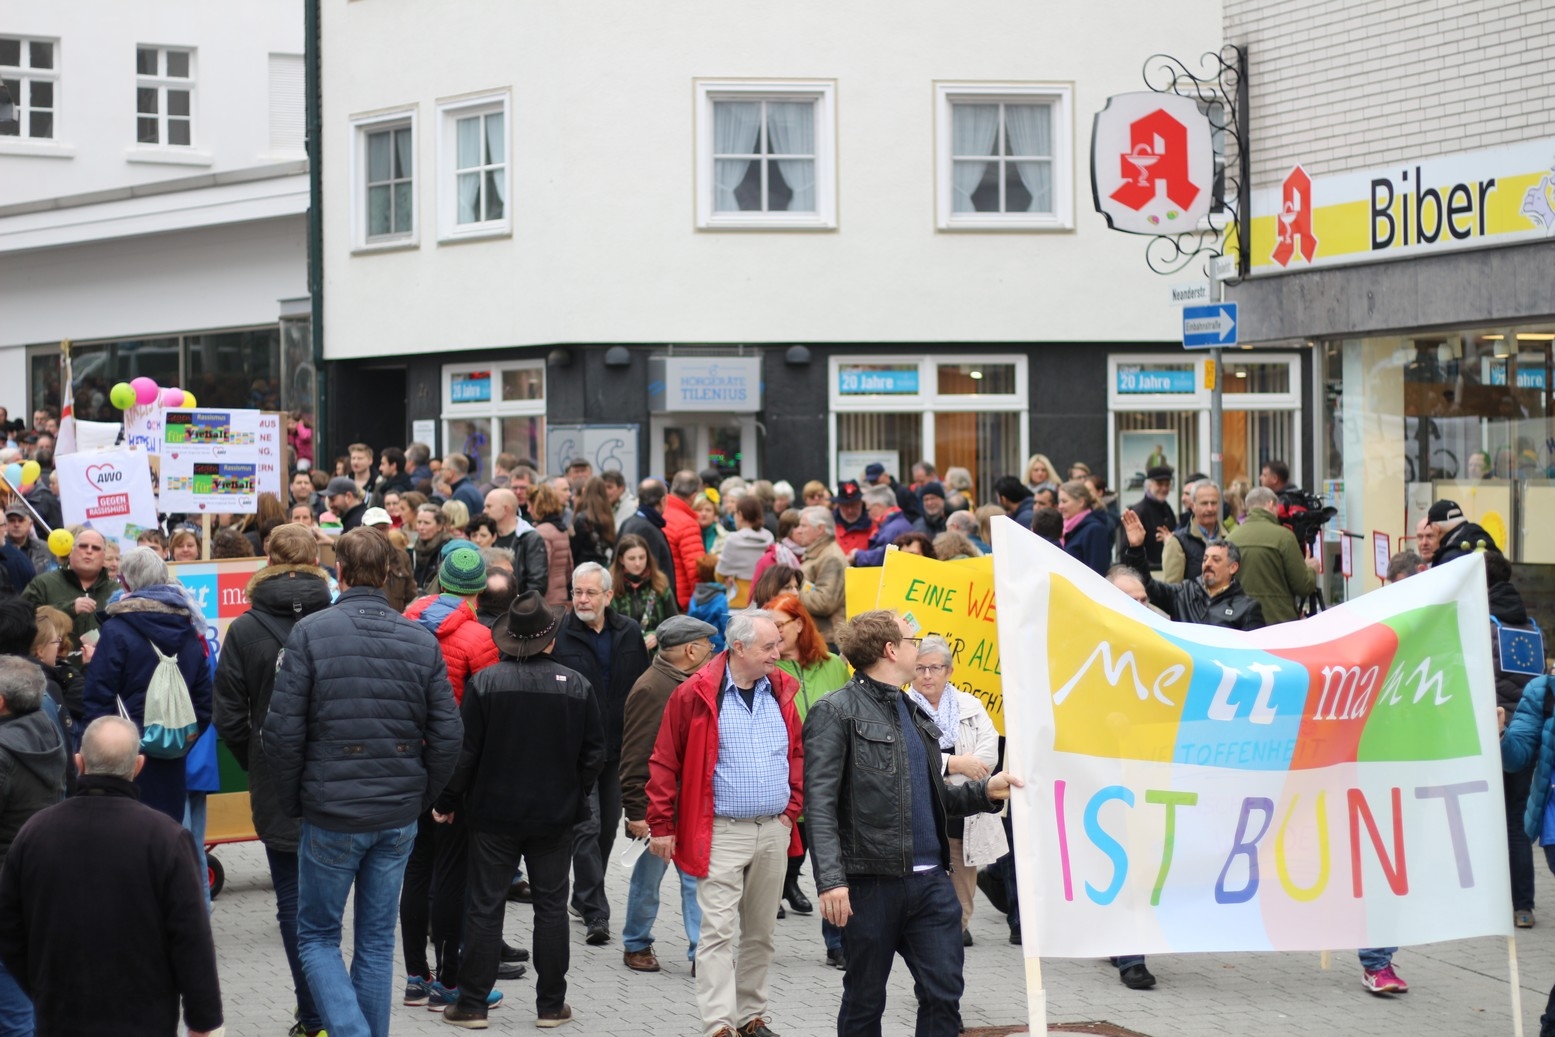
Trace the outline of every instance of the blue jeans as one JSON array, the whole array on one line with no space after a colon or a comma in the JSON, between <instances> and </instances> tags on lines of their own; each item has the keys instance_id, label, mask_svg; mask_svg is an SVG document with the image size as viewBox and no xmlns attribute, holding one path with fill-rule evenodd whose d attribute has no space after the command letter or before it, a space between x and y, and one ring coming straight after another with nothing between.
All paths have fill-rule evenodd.
<instances>
[{"instance_id":1,"label":"blue jeans","mask_svg":"<svg viewBox=\"0 0 1555 1037\"><path fill-rule=\"evenodd\" d=\"M1394 954L1398 951L1398 947L1386 947L1384 948L1364 948L1358 950L1358 956L1363 968L1369 971L1377 971L1390 965Z\"/></svg>"},{"instance_id":2,"label":"blue jeans","mask_svg":"<svg viewBox=\"0 0 1555 1037\"><path fill-rule=\"evenodd\" d=\"M207 824L207 792L189 791L187 796L183 823L183 827L191 832L196 847L200 878L207 908L210 909L210 872L206 857L204 841Z\"/></svg>"},{"instance_id":3,"label":"blue jeans","mask_svg":"<svg viewBox=\"0 0 1555 1037\"><path fill-rule=\"evenodd\" d=\"M914 978L918 1005L915 1037L956 1037L962 1027L958 1004L964 988L960 904L947 872L937 869L903 877L847 876L852 916L842 930L847 964L838 1019L838 1037L880 1037L888 979L896 953L901 955Z\"/></svg>"},{"instance_id":4,"label":"blue jeans","mask_svg":"<svg viewBox=\"0 0 1555 1037\"><path fill-rule=\"evenodd\" d=\"M654 942L652 930L660 905L660 887L669 863L645 850L634 864L630 880L626 915L622 935L624 949L630 953L650 948ZM697 900L697 880L676 868L680 885L683 922L689 945L687 960L693 960L700 933L701 913Z\"/></svg>"},{"instance_id":5,"label":"blue jeans","mask_svg":"<svg viewBox=\"0 0 1555 1037\"><path fill-rule=\"evenodd\" d=\"M299 835L298 951L307 982L332 1037L388 1037L393 982L395 937L400 887L417 828L415 821L401 827L361 833L336 832L302 821ZM354 885L354 955L348 974L340 950L344 908Z\"/></svg>"},{"instance_id":6,"label":"blue jeans","mask_svg":"<svg viewBox=\"0 0 1555 1037\"><path fill-rule=\"evenodd\" d=\"M276 898L276 916L290 972L292 976L299 1020L307 1031L322 1029L323 1023L308 986L298 954L297 942L298 870L298 853L278 850L266 845L266 854Z\"/></svg>"},{"instance_id":7,"label":"blue jeans","mask_svg":"<svg viewBox=\"0 0 1555 1037\"><path fill-rule=\"evenodd\" d=\"M0 1037L34 1037L34 1013L32 1004L15 979L4 966L0 963Z\"/></svg>"}]
</instances>

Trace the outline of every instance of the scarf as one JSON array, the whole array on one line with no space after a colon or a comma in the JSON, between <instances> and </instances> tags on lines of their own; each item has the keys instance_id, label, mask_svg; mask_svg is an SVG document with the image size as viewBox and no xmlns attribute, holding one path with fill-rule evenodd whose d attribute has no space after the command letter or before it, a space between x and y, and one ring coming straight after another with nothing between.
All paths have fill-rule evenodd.
<instances>
[{"instance_id":1,"label":"scarf","mask_svg":"<svg viewBox=\"0 0 1555 1037\"><path fill-rule=\"evenodd\" d=\"M1064 521L1062 534L1060 538L1060 544L1065 545L1070 535L1089 515L1089 510L1085 509L1078 512L1072 517Z\"/></svg>"},{"instance_id":2,"label":"scarf","mask_svg":"<svg viewBox=\"0 0 1555 1037\"><path fill-rule=\"evenodd\" d=\"M785 538L774 546L774 562L794 568L801 568L804 548L794 543L789 539Z\"/></svg>"},{"instance_id":3,"label":"scarf","mask_svg":"<svg viewBox=\"0 0 1555 1037\"><path fill-rule=\"evenodd\" d=\"M909 689L908 694L923 710L933 716L941 732L940 743L941 750L954 750L956 742L956 734L959 723L959 704L957 690L947 683L942 693L938 708L931 706L926 698L915 688Z\"/></svg>"}]
</instances>

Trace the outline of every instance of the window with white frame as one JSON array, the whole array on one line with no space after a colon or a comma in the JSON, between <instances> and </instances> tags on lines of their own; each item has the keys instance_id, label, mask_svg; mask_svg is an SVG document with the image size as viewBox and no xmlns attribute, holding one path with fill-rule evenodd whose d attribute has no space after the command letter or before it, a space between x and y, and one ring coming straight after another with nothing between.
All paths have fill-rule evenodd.
<instances>
[{"instance_id":1,"label":"window with white frame","mask_svg":"<svg viewBox=\"0 0 1555 1037\"><path fill-rule=\"evenodd\" d=\"M0 135L36 139L52 139L55 135L56 94L58 81L56 44L52 41L0 35L0 77L15 107L13 121L0 123Z\"/></svg>"},{"instance_id":2,"label":"window with white frame","mask_svg":"<svg viewBox=\"0 0 1555 1037\"><path fill-rule=\"evenodd\" d=\"M942 474L954 466L968 469L979 501L991 500L993 483L1002 475L1019 473L1026 454L1029 435L1027 357L1014 355L908 356L834 356L829 362L833 481L861 478L865 465L878 460L900 481L907 482L912 464L921 459L931 460Z\"/></svg>"},{"instance_id":3,"label":"window with white frame","mask_svg":"<svg viewBox=\"0 0 1555 1037\"><path fill-rule=\"evenodd\" d=\"M706 228L765 228L778 227L828 229L836 226L835 110L835 84L831 81L696 81L696 111L698 227Z\"/></svg>"},{"instance_id":4,"label":"window with white frame","mask_svg":"<svg viewBox=\"0 0 1555 1037\"><path fill-rule=\"evenodd\" d=\"M1073 227L1072 140L1071 87L1067 84L937 83L938 224L941 229L1069 229Z\"/></svg>"},{"instance_id":5,"label":"window with white frame","mask_svg":"<svg viewBox=\"0 0 1555 1037\"><path fill-rule=\"evenodd\" d=\"M439 221L442 238L507 233L510 228L510 154L508 97L505 93L447 103L440 106L439 141Z\"/></svg>"},{"instance_id":6,"label":"window with white frame","mask_svg":"<svg viewBox=\"0 0 1555 1037\"><path fill-rule=\"evenodd\" d=\"M368 245L411 242L415 236L414 126L411 113L397 113L357 123L359 203L359 242Z\"/></svg>"},{"instance_id":7,"label":"window with white frame","mask_svg":"<svg viewBox=\"0 0 1555 1037\"><path fill-rule=\"evenodd\" d=\"M544 444L546 405L544 361L471 362L444 365L442 409L444 452L461 452L471 460L470 478L479 483L491 474L491 459L501 452L537 459L545 457Z\"/></svg>"},{"instance_id":8,"label":"window with white frame","mask_svg":"<svg viewBox=\"0 0 1555 1037\"><path fill-rule=\"evenodd\" d=\"M194 50L189 49L149 46L138 46L136 50L136 140L138 144L189 147L193 143Z\"/></svg>"}]
</instances>

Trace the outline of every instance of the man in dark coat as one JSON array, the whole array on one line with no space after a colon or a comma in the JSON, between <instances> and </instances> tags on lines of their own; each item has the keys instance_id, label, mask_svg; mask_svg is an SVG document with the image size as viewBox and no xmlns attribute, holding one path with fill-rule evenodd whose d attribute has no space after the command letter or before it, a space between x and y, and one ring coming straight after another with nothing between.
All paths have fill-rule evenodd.
<instances>
[{"instance_id":1,"label":"man in dark coat","mask_svg":"<svg viewBox=\"0 0 1555 1037\"><path fill-rule=\"evenodd\" d=\"M439 643L430 631L393 611L382 591L394 545L375 530L358 528L342 535L336 545L341 593L336 605L300 620L287 638L261 735L282 812L302 819L299 834L298 954L315 1001L330 1032L388 1034L399 894L419 815L432 804L451 776L463 735ZM349 974L340 955L342 918L354 885L355 954Z\"/></svg>"},{"instance_id":2,"label":"man in dark coat","mask_svg":"<svg viewBox=\"0 0 1555 1037\"><path fill-rule=\"evenodd\" d=\"M105 608L116 584L105 569L106 543L101 533L95 530L85 530L78 536L65 564L55 570L39 574L21 593L33 605L50 605L63 611L74 619L73 633L78 641L83 634L99 629L98 610Z\"/></svg>"},{"instance_id":3,"label":"man in dark coat","mask_svg":"<svg viewBox=\"0 0 1555 1037\"><path fill-rule=\"evenodd\" d=\"M1145 548L1149 569L1158 570L1162 569L1162 553L1165 539L1180 525L1178 515L1170 502L1174 471L1170 466L1158 465L1147 469L1145 493L1142 499L1128 509L1137 515L1147 531Z\"/></svg>"},{"instance_id":4,"label":"man in dark coat","mask_svg":"<svg viewBox=\"0 0 1555 1037\"><path fill-rule=\"evenodd\" d=\"M1433 567L1440 565L1478 550L1497 550L1498 546L1492 536L1481 526L1466 519L1460 506L1455 502L1448 500L1439 500L1432 504L1427 517L1438 533L1439 545L1430 561Z\"/></svg>"},{"instance_id":5,"label":"man in dark coat","mask_svg":"<svg viewBox=\"0 0 1555 1037\"><path fill-rule=\"evenodd\" d=\"M595 563L583 563L573 572L573 609L562 622L553 651L553 660L581 674L589 682L599 703L605 731L605 762L598 778L596 793L590 796L591 818L578 826L575 837L573 902L587 925L587 942L594 946L608 942L610 909L604 887L604 869L610 861L621 810L620 766L625 702L635 681L649 668L650 658L638 622L609 608L613 595L610 571Z\"/></svg>"},{"instance_id":6,"label":"man in dark coat","mask_svg":"<svg viewBox=\"0 0 1555 1037\"><path fill-rule=\"evenodd\" d=\"M317 566L317 546L307 527L288 523L273 530L267 542L269 564L251 577L245 592L251 608L230 625L218 659L214 691L214 720L220 736L249 775L250 806L256 833L264 845L276 898L278 922L297 1000L298 1020L305 1034L314 1034L325 1026L307 984L297 952L298 842L299 821L283 812L258 735L267 714L275 680L277 659L292 629L299 620L329 607L331 600L327 574Z\"/></svg>"},{"instance_id":7,"label":"man in dark coat","mask_svg":"<svg viewBox=\"0 0 1555 1037\"><path fill-rule=\"evenodd\" d=\"M1143 579L1149 601L1176 621L1211 625L1247 631L1266 626L1260 603L1245 592L1235 578L1240 565L1240 552L1236 545L1224 540L1211 541L1204 551L1201 577L1176 583L1165 583L1151 578L1145 559L1146 530L1138 515L1131 510L1123 515L1123 526L1128 545L1119 562L1137 570Z\"/></svg>"},{"instance_id":8,"label":"man in dark coat","mask_svg":"<svg viewBox=\"0 0 1555 1037\"><path fill-rule=\"evenodd\" d=\"M654 479L643 480L639 487L637 512L619 526L617 539L630 533L643 537L659 569L667 578L672 592L677 592L677 576L673 554L665 530L667 523L664 517L664 501L668 491L664 484Z\"/></svg>"},{"instance_id":9,"label":"man in dark coat","mask_svg":"<svg viewBox=\"0 0 1555 1037\"><path fill-rule=\"evenodd\" d=\"M532 890L538 1027L559 1026L573 1017L565 999L569 958L566 907L567 876L576 825L590 813L587 794L605 760L604 733L597 700L587 680L555 659L553 648L564 610L546 605L542 593L531 591L519 596L491 632L503 660L474 674L466 688L461 708L465 736L456 771L432 816L439 823L451 822L458 811L469 830L469 873L464 952L457 1003L445 1009L445 1021L459 1027L485 1023L489 994L497 976L505 902L515 869L522 858Z\"/></svg>"},{"instance_id":10,"label":"man in dark coat","mask_svg":"<svg viewBox=\"0 0 1555 1037\"><path fill-rule=\"evenodd\" d=\"M135 774L144 758L137 755L141 736L134 724L115 716L98 719L87 728L76 762L83 771L77 795L32 817L12 843L0 875L0 959L35 1003L37 1034L83 1037L170 1037L179 1030L180 1006L191 1037L206 1037L223 1024L216 956L193 838L178 823L136 802ZM112 962L111 967L84 968L91 961Z\"/></svg>"}]
</instances>

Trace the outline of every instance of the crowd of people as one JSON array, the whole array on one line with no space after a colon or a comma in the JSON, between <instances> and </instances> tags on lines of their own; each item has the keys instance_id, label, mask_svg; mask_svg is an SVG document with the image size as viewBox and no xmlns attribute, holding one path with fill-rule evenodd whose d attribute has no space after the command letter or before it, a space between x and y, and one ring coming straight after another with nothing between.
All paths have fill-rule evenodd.
<instances>
[{"instance_id":1,"label":"crowd of people","mask_svg":"<svg viewBox=\"0 0 1555 1037\"><path fill-rule=\"evenodd\" d=\"M535 971L534 1022L543 1029L568 1023L569 912L595 947L620 939L625 969L660 972L654 937L663 877L673 868L704 1037L774 1037L768 980L778 917L820 914L817 954L843 972L838 1034L878 1034L893 960L900 954L915 974L919 1036L959 1032L963 955L979 888L1022 940L1006 798L1021 779L1001 773L1002 742L980 700L956 688L953 648L889 611L845 612L847 569L882 565L890 549L949 560L990 554L992 518L1006 514L1170 619L1247 630L1300 618L1314 594L1316 562L1287 525L1289 469L1270 460L1255 487L1222 487L1153 466L1142 498L1125 508L1101 476L1076 463L1063 482L1045 455L988 483L985 504L968 469L915 464L905 484L877 463L833 487L684 471L634 484L581 458L546 477L533 460L498 454L482 481L467 457L414 444L377 451L354 443L330 473L293 469L283 500L263 494L257 514L216 519L211 555L264 558L246 585L249 608L216 643L207 620L168 564L205 556L200 530L175 515L117 558L99 531L78 527L68 557L53 558L42 497L7 500L0 624L0 1033L98 1032L56 926L87 909L56 892L109 837L147 845L142 865L97 886L139 939L163 942L124 976L115 1033L169 1034L180 1012L197 1035L222 1023L202 859L205 797L219 788L212 755L218 735L246 769L254 828L265 849L297 1012L293 1034L386 1035L393 1012L397 945L405 977L401 1005L434 1009L451 1026L484 1029L507 981ZM1541 834L1555 736L1529 703L1545 684L1497 674L1520 755L1507 757L1508 830L1517 925L1533 923L1531 836ZM1498 623L1530 625L1495 542L1446 501L1434 505L1413 554L1394 559L1398 579L1471 550L1486 550ZM175 673L201 733L187 754L147 751L149 689ZM611 904L604 878L622 832L637 850L625 904ZM1390 947L1360 951L1367 990L1402 993ZM1114 958L1123 985L1145 990L1157 982L1141 955ZM532 940L503 933L510 901L533 905ZM340 945L349 901L355 941L348 969ZM809 861L818 905L799 881Z\"/></svg>"}]
</instances>

